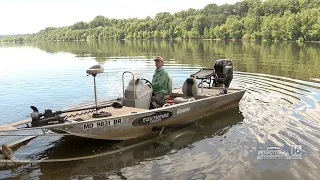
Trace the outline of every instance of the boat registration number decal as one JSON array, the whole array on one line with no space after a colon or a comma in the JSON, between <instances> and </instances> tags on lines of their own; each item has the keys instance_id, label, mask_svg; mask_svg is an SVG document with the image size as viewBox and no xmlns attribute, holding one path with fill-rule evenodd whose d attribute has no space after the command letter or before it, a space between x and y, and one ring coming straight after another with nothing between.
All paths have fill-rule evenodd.
<instances>
[{"instance_id":1,"label":"boat registration number decal","mask_svg":"<svg viewBox=\"0 0 320 180\"><path fill-rule=\"evenodd\" d=\"M169 119L173 116L173 113L169 111L159 111L161 112L157 112L153 114L146 116L140 117L134 120L132 124L134 126L145 125L159 122Z\"/></svg>"},{"instance_id":2,"label":"boat registration number decal","mask_svg":"<svg viewBox=\"0 0 320 180\"><path fill-rule=\"evenodd\" d=\"M110 126L120 124L124 123L123 122L123 120L121 119L116 119L114 120L102 121L90 123L83 124L83 128L84 130L89 129L102 127L106 126Z\"/></svg>"}]
</instances>

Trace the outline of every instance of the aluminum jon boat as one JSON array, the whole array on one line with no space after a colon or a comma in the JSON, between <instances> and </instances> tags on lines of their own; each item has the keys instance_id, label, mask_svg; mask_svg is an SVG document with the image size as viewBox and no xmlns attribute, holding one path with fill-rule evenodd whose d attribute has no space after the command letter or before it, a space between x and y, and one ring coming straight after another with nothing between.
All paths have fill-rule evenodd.
<instances>
[{"instance_id":1,"label":"aluminum jon boat","mask_svg":"<svg viewBox=\"0 0 320 180\"><path fill-rule=\"evenodd\" d=\"M119 98L98 103L96 91L96 77L99 73L103 73L104 69L99 65L92 66L87 70L87 74L92 75L94 80L94 87L95 103L72 108L65 110L52 111L51 109L47 109L41 114L36 107L32 106L31 119L23 122L28 126L24 127L13 127L9 125L0 126L0 134L21 131L36 130L40 132L44 135L54 132L60 135L72 135L80 137L97 139L112 140L125 140L140 137L155 132L161 132L166 128L177 126L192 122L202 117L207 116L233 106L237 106L244 94L246 90L229 88L230 83L233 78L233 69L232 60L228 59L217 59L214 64L213 69L204 68L193 74L185 80L181 88L172 89L172 79L169 77L168 85L169 93L166 97L166 102L164 106L150 109L152 92L152 83L146 79L142 78L136 78L132 72L126 71L122 73L123 96ZM125 89L124 74L131 74L132 78Z\"/></svg>"}]
</instances>

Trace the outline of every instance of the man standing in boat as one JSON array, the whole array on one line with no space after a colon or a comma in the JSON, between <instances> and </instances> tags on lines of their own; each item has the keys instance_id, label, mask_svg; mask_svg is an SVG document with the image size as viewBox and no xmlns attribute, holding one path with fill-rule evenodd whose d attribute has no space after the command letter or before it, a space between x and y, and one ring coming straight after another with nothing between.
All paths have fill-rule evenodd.
<instances>
[{"instance_id":1,"label":"man standing in boat","mask_svg":"<svg viewBox=\"0 0 320 180\"><path fill-rule=\"evenodd\" d=\"M162 57L160 56L158 56L154 59L155 63L156 69L154 74L152 80L153 91L152 102L155 102L158 106L162 107L165 103L165 95L168 94L168 74L166 70L165 70L163 66L164 62ZM154 106L153 108L155 108Z\"/></svg>"}]
</instances>

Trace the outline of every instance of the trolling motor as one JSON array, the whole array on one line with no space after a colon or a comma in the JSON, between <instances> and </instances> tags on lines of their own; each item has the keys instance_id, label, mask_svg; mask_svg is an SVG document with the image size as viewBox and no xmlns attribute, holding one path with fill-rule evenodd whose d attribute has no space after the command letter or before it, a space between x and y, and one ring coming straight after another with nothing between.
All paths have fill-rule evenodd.
<instances>
[{"instance_id":1,"label":"trolling motor","mask_svg":"<svg viewBox=\"0 0 320 180\"><path fill-rule=\"evenodd\" d=\"M95 106L96 112L92 114L94 115L91 117L95 118L106 117L111 116L111 113L105 112L98 112L99 109L97 101L96 83L96 79L95 78L97 74L102 73L104 72L104 68L102 66L98 65L95 65L91 67L86 71L88 75L92 75L94 79L94 92L95 102Z\"/></svg>"},{"instance_id":2,"label":"trolling motor","mask_svg":"<svg viewBox=\"0 0 320 180\"><path fill-rule=\"evenodd\" d=\"M89 75L87 76L92 75L94 79L94 88L95 106L93 107L88 107L62 111L61 110L53 112L51 109L46 109L44 113L39 113L38 109L34 106L30 106L33 111L31 114L32 121L31 123L32 127L37 127L47 125L62 123L64 123L66 120L67 115L63 116L62 117L62 113L65 113L79 111L89 110L91 111L88 112L92 112L91 110L95 108L95 111L92 116L94 118L98 118L111 116L113 114L106 112L98 112L98 110L108 107L118 108L122 108L123 104L120 102L115 101L110 104L101 106L98 106L97 99L96 84L96 80L95 78L97 74L102 73L104 72L104 68L99 65L95 65L91 67L85 72Z\"/></svg>"},{"instance_id":3,"label":"trolling motor","mask_svg":"<svg viewBox=\"0 0 320 180\"><path fill-rule=\"evenodd\" d=\"M54 112L53 113L51 109L46 109L44 113L39 113L38 109L34 106L31 106L31 108L33 111L31 114L31 120L32 118L31 126L33 127L37 127L54 124L64 123L65 121L65 116L61 116L61 112L60 111Z\"/></svg>"},{"instance_id":4,"label":"trolling motor","mask_svg":"<svg viewBox=\"0 0 320 180\"><path fill-rule=\"evenodd\" d=\"M91 67L86 71L89 77L89 75L92 75L94 79L94 95L95 99L96 113L98 109L97 100L96 85L96 80L95 78L97 74L102 73L104 72L104 68L102 66L98 65L95 65Z\"/></svg>"}]
</instances>

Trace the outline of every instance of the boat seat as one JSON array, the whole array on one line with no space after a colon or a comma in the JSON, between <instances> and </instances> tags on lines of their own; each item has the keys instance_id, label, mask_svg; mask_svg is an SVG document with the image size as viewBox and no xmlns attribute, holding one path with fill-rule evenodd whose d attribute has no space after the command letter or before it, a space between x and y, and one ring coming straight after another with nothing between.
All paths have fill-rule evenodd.
<instances>
[{"instance_id":1,"label":"boat seat","mask_svg":"<svg viewBox=\"0 0 320 180\"><path fill-rule=\"evenodd\" d=\"M200 81L198 85L198 87L201 87L201 84L206 83L211 87L212 81L213 79L214 81L215 73L214 69L207 68L203 68L201 69L197 72L193 74L190 75L190 77L193 77Z\"/></svg>"},{"instance_id":2,"label":"boat seat","mask_svg":"<svg viewBox=\"0 0 320 180\"><path fill-rule=\"evenodd\" d=\"M104 72L104 68L102 66L98 65L95 65L91 67L87 70L86 69L86 73L92 75L92 76L96 76L97 74L102 73Z\"/></svg>"},{"instance_id":3,"label":"boat seat","mask_svg":"<svg viewBox=\"0 0 320 180\"><path fill-rule=\"evenodd\" d=\"M167 85L168 89L168 93L169 94L165 95L164 99L165 97L165 100L170 99L170 97L172 93L172 80L171 76L168 76L168 84Z\"/></svg>"},{"instance_id":4,"label":"boat seat","mask_svg":"<svg viewBox=\"0 0 320 180\"><path fill-rule=\"evenodd\" d=\"M174 98L174 103L176 103L176 104L185 102L194 101L196 96L198 96L198 87L197 80L195 78L191 77L189 78L187 78L183 85L182 90L184 97L178 97Z\"/></svg>"}]
</instances>

